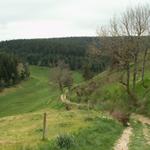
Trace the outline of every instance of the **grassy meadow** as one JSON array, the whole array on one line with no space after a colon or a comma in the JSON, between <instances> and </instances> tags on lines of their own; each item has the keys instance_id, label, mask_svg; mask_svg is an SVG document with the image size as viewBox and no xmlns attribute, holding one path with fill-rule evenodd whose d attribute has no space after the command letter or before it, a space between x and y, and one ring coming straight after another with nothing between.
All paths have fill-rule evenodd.
<instances>
[{"instance_id":1,"label":"grassy meadow","mask_svg":"<svg viewBox=\"0 0 150 150\"><path fill-rule=\"evenodd\" d=\"M45 67L40 67L32 66L30 67L31 73L30 79L26 81L22 81L22 83L17 85L14 87L6 89L1 93L0 94L0 103L1 101L0 110L0 117L24 113L33 112L40 109L49 108L59 108L62 106L59 102L60 98L60 92L58 88L54 83L49 83L49 79L51 75L52 69L51 70ZM78 83L82 81L83 79L80 73L76 72L73 72L74 84Z\"/></svg>"},{"instance_id":2,"label":"grassy meadow","mask_svg":"<svg viewBox=\"0 0 150 150\"><path fill-rule=\"evenodd\" d=\"M67 112L60 100L60 92L56 84L49 82L49 79L53 70L45 67L41 67L31 66L30 69L31 72L30 79L23 81L19 84L14 87L9 88L3 90L0 94L0 103L1 101L0 110L0 150L49 150L47 149L56 150L62 149L56 144L57 138L60 135L72 135L75 143L70 149L75 150L91 150L91 148L104 150L111 150L116 141L121 134L123 129L122 125L105 115L98 111L91 110L87 111L86 109L73 109ZM44 112L47 112L47 140L42 142L42 137L43 115ZM74 80L74 85L77 85L83 81L82 75L78 72L72 72Z\"/></svg>"}]
</instances>

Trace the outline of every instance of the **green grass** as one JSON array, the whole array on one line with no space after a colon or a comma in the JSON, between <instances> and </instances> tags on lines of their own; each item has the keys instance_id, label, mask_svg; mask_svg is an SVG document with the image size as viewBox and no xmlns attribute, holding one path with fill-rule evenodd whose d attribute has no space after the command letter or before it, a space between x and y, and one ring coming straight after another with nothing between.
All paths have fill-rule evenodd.
<instances>
[{"instance_id":1,"label":"green grass","mask_svg":"<svg viewBox=\"0 0 150 150\"><path fill-rule=\"evenodd\" d=\"M125 86L118 82L120 75L124 73L120 71L114 71L112 72L106 71L96 76L92 79L86 82L84 82L78 85L78 89L80 89L80 96L77 95L77 88L72 91L71 98L72 101L83 102L87 102L89 101L94 104L97 109L111 111L109 110L115 109L120 110L126 112L134 112L141 113L150 117L150 98L149 100L150 94L150 71L149 66L147 66L145 74L145 78L144 80L145 86L144 88L141 82L141 75L139 72L138 77L135 92L138 100L137 102L139 105L139 107L133 107L132 102L132 97L130 97L126 91ZM132 80L130 83L130 87L132 90ZM94 82L94 87L93 85Z\"/></svg>"},{"instance_id":2,"label":"green grass","mask_svg":"<svg viewBox=\"0 0 150 150\"><path fill-rule=\"evenodd\" d=\"M75 140L75 145L70 149L75 150L77 149L82 150L89 150L93 148L96 150L102 149L103 150L111 150L114 144L121 134L123 129L122 125L108 117L105 116L101 113L94 111L90 111L90 118L86 110L71 110L71 111L51 109L44 109L44 110L32 113L26 113L28 114L6 117L0 118L0 149L9 150L23 150L23 147L27 149L24 150L40 150L40 146L44 150L56 150L56 137L59 135L63 135L68 134L73 136ZM43 113L47 111L47 140L42 142L42 135Z\"/></svg>"},{"instance_id":3,"label":"green grass","mask_svg":"<svg viewBox=\"0 0 150 150\"><path fill-rule=\"evenodd\" d=\"M47 150L51 148L51 150L56 149L52 146L54 146L56 142L55 140L58 135L63 134L69 134L74 136L76 143L75 147L72 147L72 150L91 150L92 147L96 150L100 149L105 150L111 150L115 142L120 135L123 129L122 125L107 117L104 118L102 113L95 111L89 110L87 114L87 110L72 109L71 111L66 111L63 105L60 100L60 92L56 84L52 83L49 83L49 79L53 70L45 67L30 66L31 73L31 77L27 80L22 82L14 87L6 89L0 93L0 150L40 150ZM42 141L43 112L47 112L47 141ZM83 76L78 72L73 72L74 84L75 86L83 81Z\"/></svg>"},{"instance_id":4,"label":"green grass","mask_svg":"<svg viewBox=\"0 0 150 150\"><path fill-rule=\"evenodd\" d=\"M123 72L112 72L106 71L98 75L89 81L88 82L84 82L79 85L78 84L78 89L80 89L81 94L79 97L76 93L76 89L72 91L71 101L76 101L85 102L89 101L94 104L95 104L95 108L99 110L104 110L110 111L114 109L117 110L125 112L130 112L139 113L147 116L150 117L150 70L148 66L146 69L144 83L145 87L143 87L140 76L142 74L138 74L138 78L135 90L137 101L138 106L134 107L132 104L132 99L127 93L124 86L120 83L118 81L119 75ZM129 150L149 150L150 148L150 127L137 122L132 122L131 124L133 128L133 135L130 142L129 146ZM143 134L145 129L147 131L147 135ZM92 87L94 90L89 89ZM132 84L130 87L132 88Z\"/></svg>"},{"instance_id":5,"label":"green grass","mask_svg":"<svg viewBox=\"0 0 150 150\"><path fill-rule=\"evenodd\" d=\"M57 133L57 130L55 130L55 134L64 135L65 137L65 135L73 138L74 144L68 149L71 150L92 150L90 149L99 150L113 150L114 144L121 134L122 132L123 126L113 120L105 118L101 118L103 117L99 115L97 116L96 117L94 113L93 116L92 114L93 118L89 120L86 120L87 115L86 117L85 113L83 118L82 118L84 122L84 126L77 129L76 131L73 127L73 132L59 132ZM51 141L45 141L43 144L41 141L41 144L37 145L37 149L39 150L41 147L41 150L67 150L65 149L61 149L57 144L57 139L56 137ZM34 148L31 146L25 146L31 150L36 149L34 146ZM59 128L59 131L61 130L60 129L65 128L65 126L61 126L61 128ZM67 127L68 129L70 128L68 127Z\"/></svg>"},{"instance_id":6,"label":"green grass","mask_svg":"<svg viewBox=\"0 0 150 150\"><path fill-rule=\"evenodd\" d=\"M150 146L147 142L144 135L143 131L144 125L140 124L142 123L136 122L132 122L133 130L133 134L131 138L131 142L129 144L129 150L149 150L150 148Z\"/></svg>"},{"instance_id":7,"label":"green grass","mask_svg":"<svg viewBox=\"0 0 150 150\"><path fill-rule=\"evenodd\" d=\"M4 90L5 91L0 94L0 104L1 102L0 109L0 117L18 114L23 113L32 112L36 110L50 106L51 107L55 106L55 101L57 101L58 100L59 92L56 87L52 85L50 87L48 84L49 69L48 68L44 68L32 66L30 69L31 69L31 78L26 81L22 81L22 83L12 88ZM53 105L49 104L53 101L51 100L54 100L53 103L54 101Z\"/></svg>"},{"instance_id":8,"label":"green grass","mask_svg":"<svg viewBox=\"0 0 150 150\"><path fill-rule=\"evenodd\" d=\"M117 80L119 75L115 72L114 72L110 74L107 71L100 74L89 81L88 82L84 82L79 85L78 86L79 89L81 89L81 93L83 93L79 96L77 96L76 91L77 90L74 90L72 91L71 100L74 101L88 102L89 101L94 104L98 110L109 110L109 111L113 108L120 109L123 111L129 111L129 105L128 105L130 102L129 97L125 90L125 89L121 84L116 81ZM92 86L93 82L95 84L93 88L93 90L91 93L90 89L93 85Z\"/></svg>"},{"instance_id":9,"label":"green grass","mask_svg":"<svg viewBox=\"0 0 150 150\"><path fill-rule=\"evenodd\" d=\"M149 110L150 106L150 75L148 71L148 75L147 73L144 81L145 83L145 87L143 87L142 83L139 81L137 84L135 92L137 93L138 101L138 102L140 106L140 107L137 108L136 111L138 113L144 114L145 115L149 117L150 117L150 108Z\"/></svg>"},{"instance_id":10,"label":"green grass","mask_svg":"<svg viewBox=\"0 0 150 150\"><path fill-rule=\"evenodd\" d=\"M43 117L43 113L47 111L47 139L50 140L54 139L58 134L65 133L69 133L76 132L81 128L85 128L91 125L87 122L85 125L85 121L86 115L87 117L86 111L74 110L67 112L69 111L61 110L54 110L44 109L44 110L32 113L28 113L23 115L12 116L8 117L4 117L0 119L0 149L3 148L7 150L13 149L15 150L15 147L23 146L27 146L27 145L31 147L36 146L43 143L41 139L42 139L42 133ZM93 112L93 116L98 116L97 112Z\"/></svg>"},{"instance_id":11,"label":"green grass","mask_svg":"<svg viewBox=\"0 0 150 150\"><path fill-rule=\"evenodd\" d=\"M60 92L57 86L53 83L54 84L49 84L49 79L53 70L45 67L40 67L32 66L30 67L31 73L30 79L26 81L22 81L22 83L12 88L6 89L1 93L0 94L0 104L1 102L0 109L0 117L6 116L13 115L30 112L34 112L34 111L46 108L60 108L62 107L61 103L59 103ZM82 82L83 79L81 74L77 72L73 72L74 83L76 84L77 83Z\"/></svg>"},{"instance_id":12,"label":"green grass","mask_svg":"<svg viewBox=\"0 0 150 150\"><path fill-rule=\"evenodd\" d=\"M74 71L72 75L73 75L74 83L77 84L81 83L85 80L84 79L81 73L76 71Z\"/></svg>"},{"instance_id":13,"label":"green grass","mask_svg":"<svg viewBox=\"0 0 150 150\"><path fill-rule=\"evenodd\" d=\"M75 137L75 138L77 145L74 149L73 147L72 150L77 150L75 149L82 150L93 150L91 149L98 150L113 150L114 143L116 142L116 139L118 139L122 132L122 126L117 123L116 123L112 120L102 119L98 118L100 119L96 119L92 125L88 128L81 130Z\"/></svg>"}]
</instances>

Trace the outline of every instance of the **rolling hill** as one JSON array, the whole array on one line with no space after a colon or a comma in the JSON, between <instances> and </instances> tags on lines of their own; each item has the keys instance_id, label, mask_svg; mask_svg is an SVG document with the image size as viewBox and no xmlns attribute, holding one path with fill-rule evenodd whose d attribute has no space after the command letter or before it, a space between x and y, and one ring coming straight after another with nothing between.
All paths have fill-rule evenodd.
<instances>
[{"instance_id":1,"label":"rolling hill","mask_svg":"<svg viewBox=\"0 0 150 150\"><path fill-rule=\"evenodd\" d=\"M78 108L73 108L69 111L66 110L63 103L60 100L60 93L57 87L54 83L49 83L48 77L49 78L53 70L45 67L30 66L31 73L31 77L27 80L22 82L14 87L6 89L0 93L0 149L7 150L49 150L47 149L56 150L61 150L58 143L58 137L64 137L64 139L68 137L73 139L74 143L71 147L72 150L90 150L94 148L95 150L99 149L106 150L112 149L116 141L119 137L123 130L123 126L119 123L108 116L98 111L90 110ZM47 114L47 140L42 141L43 122L43 114L45 111ZM83 82L83 78L79 72L73 72L74 86L76 86L80 83Z\"/></svg>"},{"instance_id":2,"label":"rolling hill","mask_svg":"<svg viewBox=\"0 0 150 150\"><path fill-rule=\"evenodd\" d=\"M92 63L91 70L95 72L100 72L102 71L108 66L109 62L109 58L103 55L99 61L92 60L88 58L87 54L87 50L89 46L90 45L98 39L97 37L69 37L67 38L60 38L40 39L25 39L5 41L0 42L0 52L12 53L18 56L31 65L48 66L57 66L55 65L59 62L57 61L63 60L66 64L70 64L69 65L72 70L76 70L80 69L84 66L86 62L90 61L91 65Z\"/></svg>"},{"instance_id":3,"label":"rolling hill","mask_svg":"<svg viewBox=\"0 0 150 150\"><path fill-rule=\"evenodd\" d=\"M150 119L144 117L140 115L132 114L130 120L130 127L124 128L122 124L115 120L106 113L102 112L109 111L113 108L127 112L136 113L140 113L148 117L149 115L150 73L148 66L145 77L146 92L141 84L140 75L137 84L136 91L140 103L142 107L129 108L131 101L122 84L118 83L117 80L122 72L112 71L114 72L106 71L96 76L92 79L88 81L84 81L80 72L73 71L74 85L72 89L70 100L79 104L85 103L84 104L88 103L92 109L85 107L72 107L70 111L65 110L65 104L60 99L61 93L56 85L48 80L50 77L53 70L45 67L30 66L31 76L28 80L22 82L14 87L6 89L0 93L0 150L49 150L47 149L56 150L62 150L60 143L66 140L70 142L70 150L92 150L90 149L99 150L111 150L113 149L118 150L123 145L128 142L127 146L129 150L149 150L150 146L149 144L150 138ZM43 127L43 115L46 111L47 115L47 130L46 134L47 140L43 141L42 139ZM78 90L82 91L82 95L78 96L76 92Z\"/></svg>"}]
</instances>

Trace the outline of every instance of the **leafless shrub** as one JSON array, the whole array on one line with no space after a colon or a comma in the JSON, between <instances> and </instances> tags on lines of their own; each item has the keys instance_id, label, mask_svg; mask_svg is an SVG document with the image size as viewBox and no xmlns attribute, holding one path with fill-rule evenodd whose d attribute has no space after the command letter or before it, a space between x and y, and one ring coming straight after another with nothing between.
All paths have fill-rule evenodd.
<instances>
[{"instance_id":1,"label":"leafless shrub","mask_svg":"<svg viewBox=\"0 0 150 150\"><path fill-rule=\"evenodd\" d=\"M129 113L125 113L120 111L112 111L110 114L116 119L120 122L125 126L127 126L129 122L130 113L129 115Z\"/></svg>"}]
</instances>

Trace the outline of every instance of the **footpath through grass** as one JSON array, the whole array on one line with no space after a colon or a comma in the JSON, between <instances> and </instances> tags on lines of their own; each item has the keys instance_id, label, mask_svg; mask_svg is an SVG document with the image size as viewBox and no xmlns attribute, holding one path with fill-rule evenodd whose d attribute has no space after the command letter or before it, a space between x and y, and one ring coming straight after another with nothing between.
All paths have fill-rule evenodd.
<instances>
[{"instance_id":1,"label":"footpath through grass","mask_svg":"<svg viewBox=\"0 0 150 150\"><path fill-rule=\"evenodd\" d=\"M31 76L29 80L23 82L15 87L10 88L3 91L0 95L0 150L57 150L61 150L57 144L57 136L62 135L73 135L75 143L75 145L71 146L70 150L89 150L93 149L96 150L112 150L115 143L121 134L123 129L122 125L115 121L104 116L99 112L89 110L87 114L87 110L75 109L70 110L72 111L66 111L63 105L60 100L60 93L58 87L53 83L49 83L49 77L51 74L52 69L50 70L45 67L41 67L31 66ZM43 113L47 111L47 141L41 141L42 137ZM77 72L73 72L75 84L77 84L83 81L81 74Z\"/></svg>"}]
</instances>

